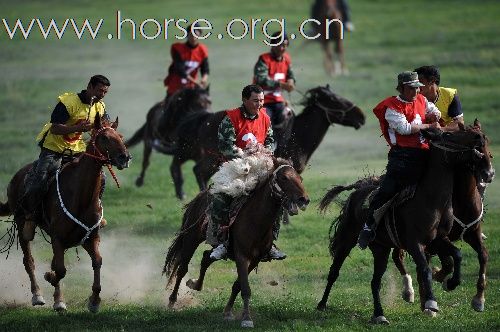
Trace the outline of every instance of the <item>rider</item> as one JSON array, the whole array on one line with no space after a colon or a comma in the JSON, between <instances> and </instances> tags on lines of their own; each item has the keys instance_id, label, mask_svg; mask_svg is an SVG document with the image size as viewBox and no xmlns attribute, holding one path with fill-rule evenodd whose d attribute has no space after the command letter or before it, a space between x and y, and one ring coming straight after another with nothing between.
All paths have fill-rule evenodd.
<instances>
[{"instance_id":1,"label":"rider","mask_svg":"<svg viewBox=\"0 0 500 332\"><path fill-rule=\"evenodd\" d=\"M379 120L382 133L390 146L388 157L388 163L386 167L386 174L376 194L370 203L367 221L359 235L358 244L361 249L365 249L375 237L376 224L373 213L382 206L401 190L408 186L416 184L425 169L429 146L420 134L420 130L428 128L439 128L440 126L438 122L441 114L435 105L427 100L423 95L419 93L419 88L424 85L420 83L417 72L406 71L399 74L397 89L400 95L386 98L375 107L373 111Z\"/></svg>"},{"instance_id":2,"label":"rider","mask_svg":"<svg viewBox=\"0 0 500 332\"><path fill-rule=\"evenodd\" d=\"M351 32L355 30L355 27L350 18L350 9L347 0L316 0L313 4L311 8L311 17L320 21L328 17L332 17L332 11L338 9L342 18L342 22L347 31ZM326 7L326 12L324 11Z\"/></svg>"},{"instance_id":3,"label":"rider","mask_svg":"<svg viewBox=\"0 0 500 332\"><path fill-rule=\"evenodd\" d=\"M447 126L453 123L464 123L462 108L456 89L450 88L440 87L440 74L439 69L435 66L422 66L414 70L419 75L419 80L424 86L421 87L420 92L423 95L430 101L432 101L441 112L441 117L440 124L443 126Z\"/></svg>"},{"instance_id":4,"label":"rider","mask_svg":"<svg viewBox=\"0 0 500 332\"><path fill-rule=\"evenodd\" d=\"M266 53L260 55L258 60L254 67L254 76L253 80L254 84L260 85L264 91L264 106L271 120L277 144L280 147L283 143L286 128L284 128L286 102L282 94L282 90L290 92L295 89L295 77L292 68L290 55L286 52L289 42L287 34L283 31L279 32L275 32L270 38L272 43L277 45L271 47L270 52Z\"/></svg>"},{"instance_id":5,"label":"rider","mask_svg":"<svg viewBox=\"0 0 500 332\"><path fill-rule=\"evenodd\" d=\"M38 159L33 165L32 170L28 173L25 183L25 189L21 204L25 221L23 229L23 237L27 240L33 239L35 228L35 216L36 210L48 188L48 180L61 165L63 155L72 156L85 152L86 144L82 137L82 133L90 131L97 113L102 117L109 119L106 113L104 104L102 100L108 91L111 82L103 75L96 75L91 77L86 89L78 93L65 93L57 97L59 101L52 112L50 122L45 125L37 137L41 151ZM107 222L102 218L101 227ZM101 197L104 186L102 186Z\"/></svg>"},{"instance_id":6,"label":"rider","mask_svg":"<svg viewBox=\"0 0 500 332\"><path fill-rule=\"evenodd\" d=\"M263 107L264 97L263 89L257 85L248 85L243 88L242 93L242 99L243 103L240 107L226 111L226 114L218 128L218 144L219 150L226 159L231 159L241 157L247 144L256 142L261 144L268 149L272 151L274 140L270 120ZM218 260L227 256L227 250L224 243L224 239L220 237L219 227L228 223L230 205L234 198L224 193L213 193L213 199L210 212L214 232L213 236L219 243L217 247L211 252L210 258ZM281 252L273 245L269 253L269 258L278 260L286 258L285 254ZM276 221L274 227L274 232L275 240L277 237L277 228L280 221Z\"/></svg>"},{"instance_id":7,"label":"rider","mask_svg":"<svg viewBox=\"0 0 500 332\"><path fill-rule=\"evenodd\" d=\"M181 42L172 44L170 52L171 52L172 62L168 69L168 74L164 80L164 84L167 89L167 99L177 91L182 88L199 86L202 88L207 88L208 84L209 71L208 52L206 45L200 43L198 37L200 34L199 30L195 29L199 26L195 25L190 25L187 29L187 41L182 43ZM201 80L197 82L198 70L201 74Z\"/></svg>"}]
</instances>

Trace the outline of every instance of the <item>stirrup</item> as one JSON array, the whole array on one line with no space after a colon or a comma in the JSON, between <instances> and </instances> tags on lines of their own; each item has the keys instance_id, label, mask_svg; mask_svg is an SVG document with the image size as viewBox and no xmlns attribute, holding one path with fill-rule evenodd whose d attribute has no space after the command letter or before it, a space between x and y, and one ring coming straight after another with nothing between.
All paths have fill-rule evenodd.
<instances>
[{"instance_id":1,"label":"stirrup","mask_svg":"<svg viewBox=\"0 0 500 332\"><path fill-rule=\"evenodd\" d=\"M220 244L214 249L213 249L210 255L210 258L216 260L218 260L227 258L227 249L224 244Z\"/></svg>"}]
</instances>

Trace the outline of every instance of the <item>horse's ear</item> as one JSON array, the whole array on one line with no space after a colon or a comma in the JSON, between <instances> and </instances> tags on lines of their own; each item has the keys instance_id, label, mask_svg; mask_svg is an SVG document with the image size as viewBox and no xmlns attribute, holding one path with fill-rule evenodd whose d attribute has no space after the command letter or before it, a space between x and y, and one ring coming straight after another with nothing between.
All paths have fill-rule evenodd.
<instances>
[{"instance_id":1,"label":"horse's ear","mask_svg":"<svg viewBox=\"0 0 500 332\"><path fill-rule=\"evenodd\" d=\"M330 88L330 86L327 82L326 87L326 89L328 90L332 90Z\"/></svg>"},{"instance_id":2,"label":"horse's ear","mask_svg":"<svg viewBox=\"0 0 500 332\"><path fill-rule=\"evenodd\" d=\"M119 122L118 120L118 116L117 116L115 121L112 123L111 124L111 128L115 129L116 130L118 126Z\"/></svg>"},{"instance_id":3,"label":"horse's ear","mask_svg":"<svg viewBox=\"0 0 500 332\"><path fill-rule=\"evenodd\" d=\"M481 129L481 124L477 118L474 120L474 126L479 128L480 131Z\"/></svg>"},{"instance_id":4,"label":"horse's ear","mask_svg":"<svg viewBox=\"0 0 500 332\"><path fill-rule=\"evenodd\" d=\"M205 87L205 91L208 93L206 94L210 94L210 84L208 84L206 88Z\"/></svg>"},{"instance_id":5,"label":"horse's ear","mask_svg":"<svg viewBox=\"0 0 500 332\"><path fill-rule=\"evenodd\" d=\"M425 138L429 140L433 140L435 141L437 140L441 140L443 132L440 129L436 128L426 128L428 129L423 129L420 131L424 137Z\"/></svg>"},{"instance_id":6,"label":"horse's ear","mask_svg":"<svg viewBox=\"0 0 500 332\"><path fill-rule=\"evenodd\" d=\"M95 117L94 124L94 128L97 129L101 128L101 117L99 113L97 112Z\"/></svg>"},{"instance_id":7,"label":"horse's ear","mask_svg":"<svg viewBox=\"0 0 500 332\"><path fill-rule=\"evenodd\" d=\"M466 130L465 129L465 127L463 123L459 122L457 122L459 130L462 131ZM473 122L476 123L476 122L477 121Z\"/></svg>"}]
</instances>

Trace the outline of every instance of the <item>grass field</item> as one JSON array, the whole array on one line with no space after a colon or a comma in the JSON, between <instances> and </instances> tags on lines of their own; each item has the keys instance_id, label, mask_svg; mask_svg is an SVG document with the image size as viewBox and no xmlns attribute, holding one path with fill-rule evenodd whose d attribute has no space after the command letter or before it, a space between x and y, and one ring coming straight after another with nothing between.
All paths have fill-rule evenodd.
<instances>
[{"instance_id":1,"label":"grass field","mask_svg":"<svg viewBox=\"0 0 500 332\"><path fill-rule=\"evenodd\" d=\"M359 0L350 2L356 31L345 36L347 62L351 75L332 79L323 73L320 46L297 38L289 47L300 91L328 82L338 93L359 105L367 113L367 124L357 131L339 126L332 127L302 176L313 202L307 210L292 219L291 225L283 226L278 244L289 256L285 261L262 265L250 278L252 293L251 307L256 329L273 331L388 330L425 330L500 331L500 186L497 180L488 189L486 198L487 210L484 227L490 256L485 311L477 314L470 307L478 271L476 255L465 243L457 243L463 254L463 283L453 292L446 294L437 283L434 288L441 310L437 318L431 319L421 313L417 304L409 305L400 298L401 280L391 263L383 279L383 303L390 327L376 327L368 324L372 311L370 284L373 260L369 251L353 249L331 294L327 312L316 312L315 307L322 294L331 260L328 253L328 228L339 210L334 206L325 217L318 214L316 208L321 197L331 185L348 183L368 173L381 173L386 163L386 148L371 110L377 102L394 93L396 73L426 64L436 64L441 68L442 86L458 87L467 123L478 117L491 141L492 154L500 157L499 102L500 3L496 1L379 1ZM120 131L128 137L143 123L147 109L164 96L162 81L165 74L172 40L132 40L130 27L123 28L121 40L108 40L107 34L115 34L116 10L138 24L151 17L161 22L166 18L205 18L212 23L216 35L231 18L285 18L289 32L297 33L297 27L309 14L309 2L299 0L251 1L149 1L146 5L133 1L118 1L112 4L88 1L1 1L1 16L12 26L17 18L27 22L36 17L46 24L52 18L59 23L73 17L78 23L87 18L94 26L100 18L104 19L98 38L80 40L68 33L60 40L54 37L44 40L35 26L27 41L19 36L10 41L4 22L0 26L0 153L0 201L6 201L6 186L17 169L39 155L34 138L49 116L59 93L84 89L91 74L102 73L110 78L112 86L105 100L109 114L120 117ZM68 330L186 330L239 330L239 321L224 323L221 314L236 274L233 262L214 263L207 276L204 292L198 293L182 289L178 309L167 309L166 281L161 271L166 250L180 223L183 203L176 200L169 172L170 157L155 153L142 189L133 185L142 161L142 146L130 150L134 157L132 168L117 173L123 188L117 189L109 177L104 203L108 227L102 231L102 308L97 315L87 312L85 300L91 292L92 274L90 261L84 251L67 250L66 257L68 272L62 283L69 311L59 316L51 310L53 288L42 279L52 257L49 246L38 233L34 242L37 276L48 304L41 308L31 308L28 277L23 268L21 250L13 247L8 258L0 260L0 331L35 330L63 331ZM268 49L258 34L256 40L206 39L210 54L212 109L219 110L239 105L241 88L251 80L251 72L258 55ZM192 162L184 166L188 199L193 198L198 190L191 170ZM197 252L187 277L196 277L200 259ZM4 234L9 224L1 223L0 234ZM290 100L298 102L301 95L293 93ZM414 263L407 261L414 276Z\"/></svg>"}]
</instances>

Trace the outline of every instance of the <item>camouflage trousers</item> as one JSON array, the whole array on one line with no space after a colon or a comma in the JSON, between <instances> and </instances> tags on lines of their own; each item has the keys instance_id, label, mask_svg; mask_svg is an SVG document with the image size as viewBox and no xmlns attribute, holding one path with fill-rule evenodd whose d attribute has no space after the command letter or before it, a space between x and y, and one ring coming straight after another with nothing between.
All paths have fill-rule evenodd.
<instances>
[{"instance_id":1,"label":"camouflage trousers","mask_svg":"<svg viewBox=\"0 0 500 332\"><path fill-rule=\"evenodd\" d=\"M232 196L222 193L213 193L211 198L212 198L210 206L210 220L207 231L207 244L214 246L216 246L227 241L227 233L221 231L221 226L227 226L229 223L229 214L231 209L231 205L234 200ZM277 240L279 235L281 215L283 211L279 213L280 217L275 220L273 224L273 239Z\"/></svg>"}]
</instances>

